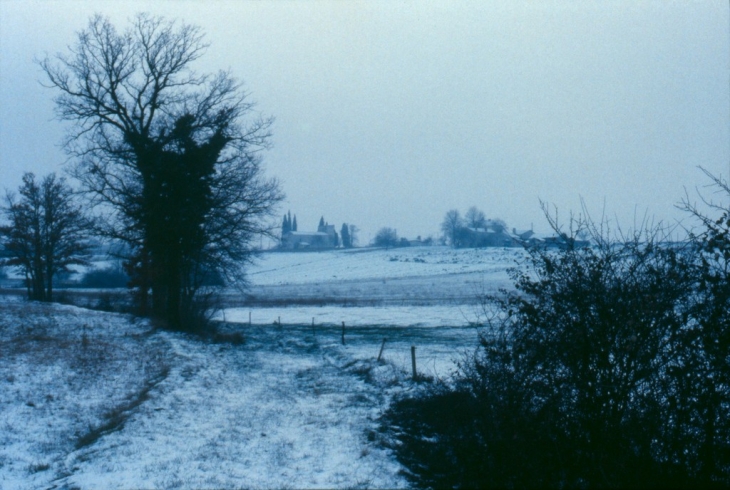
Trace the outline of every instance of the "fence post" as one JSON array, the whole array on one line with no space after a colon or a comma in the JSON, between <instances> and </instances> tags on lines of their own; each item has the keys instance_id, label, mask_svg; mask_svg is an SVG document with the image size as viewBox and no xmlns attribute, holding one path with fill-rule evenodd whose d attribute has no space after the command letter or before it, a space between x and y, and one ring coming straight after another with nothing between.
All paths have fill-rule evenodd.
<instances>
[{"instance_id":1,"label":"fence post","mask_svg":"<svg viewBox=\"0 0 730 490\"><path fill-rule=\"evenodd\" d=\"M342 330L341 339L342 345L345 345L345 323L343 320L342 325Z\"/></svg>"},{"instance_id":2,"label":"fence post","mask_svg":"<svg viewBox=\"0 0 730 490\"><path fill-rule=\"evenodd\" d=\"M251 326L252 325L251 312L250 310L249 312L249 326Z\"/></svg>"},{"instance_id":3,"label":"fence post","mask_svg":"<svg viewBox=\"0 0 730 490\"><path fill-rule=\"evenodd\" d=\"M416 358L416 348L415 346L411 346L412 367L413 380L417 380Z\"/></svg>"},{"instance_id":4,"label":"fence post","mask_svg":"<svg viewBox=\"0 0 730 490\"><path fill-rule=\"evenodd\" d=\"M385 343L387 339L385 337L382 342L381 346L377 360L379 362L381 359L384 348Z\"/></svg>"}]
</instances>

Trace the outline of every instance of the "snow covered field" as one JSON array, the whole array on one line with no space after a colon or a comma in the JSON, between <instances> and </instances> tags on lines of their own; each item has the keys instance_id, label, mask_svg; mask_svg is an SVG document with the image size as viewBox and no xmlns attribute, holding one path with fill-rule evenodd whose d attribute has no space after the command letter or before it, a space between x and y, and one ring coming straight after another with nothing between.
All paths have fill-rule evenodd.
<instances>
[{"instance_id":1,"label":"snow covered field","mask_svg":"<svg viewBox=\"0 0 730 490\"><path fill-rule=\"evenodd\" d=\"M153 329L147 321L69 306L28 303L14 296L0 297L0 488L396 488L408 486L400 465L382 442L378 418L395 394L419 388L411 378L411 346L416 348L418 375L447 378L457 362L475 348L478 336L476 295L509 285L506 271L522 253L515 249L455 250L436 248L265 254L251 270L252 291L269 291L277 300L266 306L255 303L221 310L227 331L242 333L245 343L219 342ZM393 282L404 292L420 284L420 294L383 301L393 290L386 287ZM337 301L337 294L347 295L350 303ZM320 302L296 301L308 295ZM383 347L382 361L375 360ZM342 321L346 326L342 345Z\"/></svg>"},{"instance_id":2,"label":"snow covered field","mask_svg":"<svg viewBox=\"0 0 730 490\"><path fill-rule=\"evenodd\" d=\"M245 295L233 292L226 297L225 304L231 307L318 306L389 306L393 307L442 306L452 307L445 319L448 325L463 325L464 317L456 306L475 304L480 295L511 287L507 270L525 255L521 248L452 249L445 247L411 247L386 250L382 249L358 249L300 253L292 252L272 252L263 254L249 270L248 274L251 285ZM348 315L366 323L374 311L373 323L417 324L420 313L410 319L401 308L396 308L401 319L382 322L380 312L365 309L356 314ZM429 322L434 317L425 310Z\"/></svg>"},{"instance_id":3,"label":"snow covered field","mask_svg":"<svg viewBox=\"0 0 730 490\"><path fill-rule=\"evenodd\" d=\"M254 285L306 284L337 281L359 281L377 279L394 279L408 277L426 278L424 277L475 273L504 278L505 269L513 265L513 259L524 254L521 248L454 249L444 246L385 249L358 248L317 252L271 252L262 254L259 260L248 271L249 277Z\"/></svg>"},{"instance_id":4,"label":"snow covered field","mask_svg":"<svg viewBox=\"0 0 730 490\"><path fill-rule=\"evenodd\" d=\"M343 321L350 325L447 326L464 326L476 321L474 309L480 295L511 287L507 269L516 265L516 261L525 256L521 248L452 249L445 247L414 247L397 249L358 249L303 253L281 252L263 254L249 270L251 286L245 299L233 294L225 301L229 306L220 317L230 321L247 323L250 311L253 323L270 323L281 317L283 323L328 323L339 325Z\"/></svg>"}]
</instances>

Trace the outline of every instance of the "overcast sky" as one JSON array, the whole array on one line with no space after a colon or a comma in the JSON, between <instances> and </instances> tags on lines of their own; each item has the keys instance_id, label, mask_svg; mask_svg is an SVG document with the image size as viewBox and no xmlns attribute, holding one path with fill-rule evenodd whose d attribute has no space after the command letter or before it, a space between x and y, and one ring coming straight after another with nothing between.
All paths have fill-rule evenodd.
<instances>
[{"instance_id":1,"label":"overcast sky","mask_svg":"<svg viewBox=\"0 0 730 490\"><path fill-rule=\"evenodd\" d=\"M579 210L581 196L596 217L604 211L626 228L644 214L671 222L684 216L673 207L685 193L708 182L697 166L727 178L730 170L730 24L727 1L590 2L586 1L468 2L332 1L54 1L0 0L0 188L17 188L23 171L60 171L66 158L59 144L65 127L53 116L53 90L41 87L42 74L35 60L67 49L93 13L102 13L122 29L136 12L144 11L202 26L211 46L196 67L203 72L229 68L246 86L261 113L275 116L273 148L265 157L267 175L281 179L287 198L280 211L296 213L300 231L314 230L321 215L339 229L343 221L361 227L361 242L367 242L381 226L393 227L404 237L436 235L445 212L477 205L490 218L503 218L510 227L546 229L538 199L557 205L563 215Z\"/></svg>"}]
</instances>

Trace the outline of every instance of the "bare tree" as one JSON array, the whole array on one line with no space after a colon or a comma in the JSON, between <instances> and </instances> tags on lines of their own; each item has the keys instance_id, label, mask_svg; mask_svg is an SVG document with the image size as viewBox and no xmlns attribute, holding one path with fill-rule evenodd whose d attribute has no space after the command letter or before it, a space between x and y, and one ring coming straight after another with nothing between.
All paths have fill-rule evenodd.
<instances>
[{"instance_id":1,"label":"bare tree","mask_svg":"<svg viewBox=\"0 0 730 490\"><path fill-rule=\"evenodd\" d=\"M20 268L25 276L30 298L35 300L53 301L53 279L58 273L67 271L67 266L73 264L84 264L88 249L86 241L87 222L79 206L75 201L73 192L63 178L58 178L53 173L45 177L40 183L36 181L34 174L26 173L23 177L23 183L19 189L20 198L16 200L15 194L6 192L6 205L3 211L8 222L6 226L0 227L0 233L4 239L6 252L10 257L3 263Z\"/></svg>"},{"instance_id":2,"label":"bare tree","mask_svg":"<svg viewBox=\"0 0 730 490\"><path fill-rule=\"evenodd\" d=\"M61 93L55 98L58 117L72 123L64 147L78 161L72 171L99 206L98 233L125 242L133 252L126 261L143 313L149 313L148 291L152 292L151 313L166 320L170 327L181 328L191 309L197 291L211 275L224 275L230 282L243 283L243 265L250 259L253 239L262 233L271 236L273 229L268 220L283 197L276 180L263 178L260 151L269 145L271 118L253 117L253 104L230 73L197 74L192 65L207 49L200 28L139 13L125 32L119 33L106 17L92 16L87 28L79 33L70 55L59 54L40 63L52 87Z\"/></svg>"},{"instance_id":3,"label":"bare tree","mask_svg":"<svg viewBox=\"0 0 730 490\"><path fill-rule=\"evenodd\" d=\"M447 212L441 225L441 229L444 236L452 247L456 247L458 243L458 235L459 231L463 226L463 221L458 210L454 209Z\"/></svg>"},{"instance_id":4,"label":"bare tree","mask_svg":"<svg viewBox=\"0 0 730 490\"><path fill-rule=\"evenodd\" d=\"M484 213L480 210L474 206L471 206L467 211L464 216L465 226L476 229L479 228L484 228L486 225L486 218Z\"/></svg>"},{"instance_id":5,"label":"bare tree","mask_svg":"<svg viewBox=\"0 0 730 490\"><path fill-rule=\"evenodd\" d=\"M396 230L392 228L386 227L382 227L377 233L374 239L374 244L377 246L389 248L390 247L394 247L398 245L398 239Z\"/></svg>"}]
</instances>

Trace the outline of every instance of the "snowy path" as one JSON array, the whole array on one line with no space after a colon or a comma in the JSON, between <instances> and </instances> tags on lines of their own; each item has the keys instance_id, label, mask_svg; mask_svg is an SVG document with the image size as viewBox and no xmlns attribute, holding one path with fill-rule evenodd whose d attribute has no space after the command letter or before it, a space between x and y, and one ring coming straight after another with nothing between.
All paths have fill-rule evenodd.
<instances>
[{"instance_id":1,"label":"snowy path","mask_svg":"<svg viewBox=\"0 0 730 490\"><path fill-rule=\"evenodd\" d=\"M368 431L375 430L385 395L373 384L367 383L352 370L359 367L336 345L320 345L312 338L295 341L285 332L269 327L248 334L248 342L242 346L202 343L172 334L163 334L172 345L175 358L168 376L149 393L149 399L132 414L122 430L105 435L91 445L69 455L65 462L69 475L55 482L56 487L105 488L186 488L213 487L280 488L405 487L407 482L398 474L400 467L392 456L374 442L368 442Z\"/></svg>"}]
</instances>

